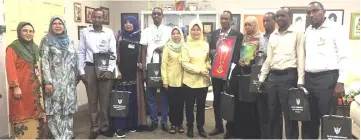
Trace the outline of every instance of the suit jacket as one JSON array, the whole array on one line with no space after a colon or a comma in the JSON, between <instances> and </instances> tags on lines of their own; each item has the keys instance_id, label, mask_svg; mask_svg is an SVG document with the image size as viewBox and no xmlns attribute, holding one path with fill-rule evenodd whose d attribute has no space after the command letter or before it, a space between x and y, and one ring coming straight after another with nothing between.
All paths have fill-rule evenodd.
<instances>
[{"instance_id":1,"label":"suit jacket","mask_svg":"<svg viewBox=\"0 0 361 140\"><path fill-rule=\"evenodd\" d=\"M240 64L238 62L240 58L240 48L242 47L243 43L243 34L238 31L231 29L231 30L228 35L229 36L235 36L237 37L233 52L232 60L231 62L236 64L236 65ZM210 50L214 49L215 51L216 49L217 41L218 41L221 31L221 29L219 29L217 30L212 32L211 37L211 39L209 43ZM212 58L211 60L215 59L213 57L211 54Z\"/></svg>"}]
</instances>

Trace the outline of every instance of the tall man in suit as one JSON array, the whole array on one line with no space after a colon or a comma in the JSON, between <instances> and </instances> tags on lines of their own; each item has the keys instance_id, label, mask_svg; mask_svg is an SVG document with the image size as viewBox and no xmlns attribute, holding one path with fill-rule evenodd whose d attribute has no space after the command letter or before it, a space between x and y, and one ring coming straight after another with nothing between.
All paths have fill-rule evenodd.
<instances>
[{"instance_id":1,"label":"tall man in suit","mask_svg":"<svg viewBox=\"0 0 361 140\"><path fill-rule=\"evenodd\" d=\"M234 48L232 60L231 62L237 65L240 63L238 63L240 56L240 47L242 46L243 36L240 32L233 29L231 27L233 21L232 14L230 11L224 11L221 15L220 19L221 23L221 29L212 32L211 39L209 44L210 46L210 55L213 59L215 57L217 45L219 41L228 36L233 36L237 37L236 42ZM210 136L217 135L225 132L224 131L221 115L220 117L220 93L225 90L224 86L227 81L221 79L213 78L212 77L212 82L214 98L213 105L214 109L215 123L216 125L214 130L209 134ZM232 133L232 127L230 126L234 125L230 122L227 122L226 126L227 132L224 137L226 138L230 138L233 134ZM237 91L232 88L230 88L232 93L236 96L238 96ZM235 97L236 99L239 97Z\"/></svg>"}]
</instances>

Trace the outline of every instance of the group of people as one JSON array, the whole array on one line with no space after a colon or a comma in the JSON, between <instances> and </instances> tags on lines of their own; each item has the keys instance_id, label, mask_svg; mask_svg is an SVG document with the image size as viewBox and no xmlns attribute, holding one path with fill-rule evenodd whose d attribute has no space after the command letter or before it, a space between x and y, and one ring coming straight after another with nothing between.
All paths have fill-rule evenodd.
<instances>
[{"instance_id":1,"label":"group of people","mask_svg":"<svg viewBox=\"0 0 361 140\"><path fill-rule=\"evenodd\" d=\"M100 9L95 9L92 13L93 26L83 29L80 33L79 47L77 51L74 46L74 42L68 36L65 22L61 17L55 16L51 19L48 34L43 37L39 48L33 40L35 30L29 22L21 22L17 27L18 39L12 42L6 50L6 62L7 78L9 86L9 110L13 136L17 138L38 138L42 130L38 130L40 125L47 125L54 139L73 139L73 117L77 110L76 86L81 80L86 87L90 124L90 132L89 139L95 139L99 134L109 137L125 137L126 133L147 130L152 131L158 128L159 121L156 100L156 95L161 94L161 118L160 122L162 130L172 134L185 132L190 139L194 137L194 108L196 104L196 127L200 136L204 138L225 133L224 138L265 139L282 139L282 119L285 119L286 139L298 139L298 122L289 120L288 99L288 90L293 87L305 87L310 93L309 99L311 114L311 121L302 122L302 139L317 139L319 135L320 118L324 115L329 113L335 97L341 97L344 92L344 84L346 72L347 44L346 35L339 25L329 21L325 16L325 10L321 2L313 2L308 5L307 13L311 26L307 28L305 33L296 31L291 27L293 14L289 8L283 6L275 13L269 12L264 15L263 22L265 33L260 33L257 19L252 16L246 18L244 24L246 32L242 34L231 27L233 18L231 11L225 11L220 15L221 29L213 31L209 43L204 40L203 27L202 21L195 19L189 25L188 37L184 38L183 31L178 27L169 27L162 24L163 10L157 7L152 10L153 24L141 31L137 18L129 16L125 18L125 23L120 31L114 34L112 30L101 25L104 19L104 12ZM239 100L238 95L250 92L240 89L243 81L247 81L239 77L251 74L251 66L256 63L253 59L248 63L240 57L241 49L245 44L256 48L256 54L261 53L266 59L260 72L258 87L263 93L253 102ZM224 80L210 77L211 62L217 55L217 44L228 36L236 37L231 63L236 65L230 74L230 80ZM126 118L109 117L110 95L115 84L120 85L121 89L130 91L128 107L128 114ZM227 121L225 132L221 115L221 107L220 100L221 92L228 92L235 96L234 121ZM205 117L205 105L208 88L212 82L214 98L213 104L215 121L215 129L207 134L204 129ZM148 63L161 63L161 73L163 86L159 89L145 86L147 67ZM116 59L109 61L109 66L99 79L96 75L93 53L110 52L116 55ZM147 125L146 102L151 123ZM119 82L114 82L113 73L118 72L117 78ZM183 126L184 110L186 118L186 131ZM169 114L170 128L167 124Z\"/></svg>"}]
</instances>

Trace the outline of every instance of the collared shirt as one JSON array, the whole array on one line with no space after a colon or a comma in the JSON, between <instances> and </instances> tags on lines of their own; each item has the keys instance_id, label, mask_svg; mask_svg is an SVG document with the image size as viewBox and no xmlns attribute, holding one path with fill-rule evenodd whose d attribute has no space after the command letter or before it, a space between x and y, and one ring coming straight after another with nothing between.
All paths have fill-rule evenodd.
<instances>
[{"instance_id":1,"label":"collared shirt","mask_svg":"<svg viewBox=\"0 0 361 140\"><path fill-rule=\"evenodd\" d=\"M224 32L221 28L220 33L218 40L217 41L217 43L226 37L227 37L230 32L232 28L229 28L228 30Z\"/></svg>"},{"instance_id":2,"label":"collared shirt","mask_svg":"<svg viewBox=\"0 0 361 140\"><path fill-rule=\"evenodd\" d=\"M270 70L284 70L288 68L297 68L298 74L298 79L297 84L304 84L304 68L305 50L304 45L305 40L304 33L294 31L292 27L289 27L285 32L281 33L277 30L272 33L270 37L267 49L267 58L261 69L260 82L264 82Z\"/></svg>"},{"instance_id":3,"label":"collared shirt","mask_svg":"<svg viewBox=\"0 0 361 140\"><path fill-rule=\"evenodd\" d=\"M85 74L84 68L85 66L85 62L87 62L94 63L93 58L93 53L108 52L112 52L116 57L116 43L113 31L108 28L104 27L103 26L101 31L95 31L93 27L89 27L82 30L81 30L80 34L78 57L79 58L78 62L78 66L79 74L81 75ZM116 60L110 60L109 63L108 71L109 71L113 72L116 67Z\"/></svg>"},{"instance_id":4,"label":"collared shirt","mask_svg":"<svg viewBox=\"0 0 361 140\"><path fill-rule=\"evenodd\" d=\"M147 45L147 49L146 64L151 63L152 57L153 59L153 63L158 63L160 55L154 51L156 48L164 46L169 40L171 35L171 28L162 24L158 27L155 25L151 25L142 31L141 39L140 40L140 44L145 45Z\"/></svg>"},{"instance_id":5,"label":"collared shirt","mask_svg":"<svg viewBox=\"0 0 361 140\"><path fill-rule=\"evenodd\" d=\"M264 33L261 37L260 35L260 39L258 52L263 52L264 54L265 56L267 52L267 46L269 41L269 37L271 36L266 36L266 33Z\"/></svg>"},{"instance_id":6,"label":"collared shirt","mask_svg":"<svg viewBox=\"0 0 361 140\"><path fill-rule=\"evenodd\" d=\"M338 82L343 83L345 82L347 74L346 70L347 68L347 57L349 49L347 35L346 31L341 28L341 26L326 19L324 23L317 29L316 29L311 26L307 28L305 33L306 39L306 46L305 44L306 50L305 71L314 73L326 71L331 70L339 70L339 75Z\"/></svg>"}]
</instances>

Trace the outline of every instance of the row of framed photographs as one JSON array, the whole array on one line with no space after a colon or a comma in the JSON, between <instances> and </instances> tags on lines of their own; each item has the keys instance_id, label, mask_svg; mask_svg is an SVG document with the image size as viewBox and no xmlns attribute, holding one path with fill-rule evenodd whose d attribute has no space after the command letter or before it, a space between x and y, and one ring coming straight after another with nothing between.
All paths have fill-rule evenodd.
<instances>
[{"instance_id":1,"label":"row of framed photographs","mask_svg":"<svg viewBox=\"0 0 361 140\"><path fill-rule=\"evenodd\" d=\"M81 15L82 9L82 5L79 3L75 2L74 5L74 21L77 22L82 22L82 13ZM95 8L90 7L86 6L85 7L85 23L92 23L91 17L92 13L93 12ZM109 25L110 21L110 15L109 8L104 7L100 6L100 7L104 12L104 23L105 25Z\"/></svg>"}]
</instances>

